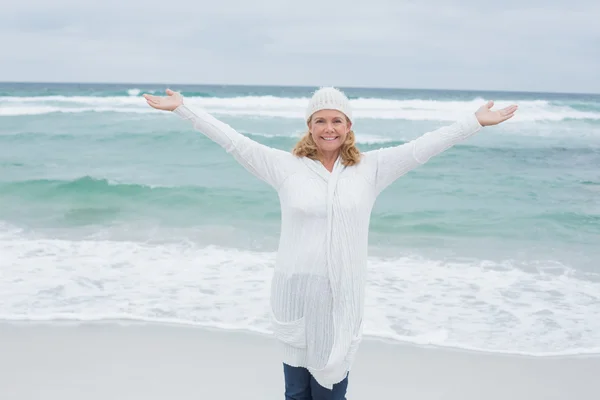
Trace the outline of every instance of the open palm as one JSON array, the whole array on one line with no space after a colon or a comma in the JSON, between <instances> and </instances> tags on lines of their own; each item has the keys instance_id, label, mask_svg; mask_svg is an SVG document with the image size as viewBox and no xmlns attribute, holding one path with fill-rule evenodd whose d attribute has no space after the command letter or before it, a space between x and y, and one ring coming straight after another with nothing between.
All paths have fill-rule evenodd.
<instances>
[{"instance_id":1,"label":"open palm","mask_svg":"<svg viewBox=\"0 0 600 400\"><path fill-rule=\"evenodd\" d=\"M166 91L167 96L157 96L148 94L144 94L143 96L151 107L161 110L169 111L173 111L178 107L183 104L183 98L181 94L168 89Z\"/></svg>"},{"instance_id":2,"label":"open palm","mask_svg":"<svg viewBox=\"0 0 600 400\"><path fill-rule=\"evenodd\" d=\"M493 101L489 101L489 102L479 108L476 113L476 116L480 124L483 126L495 125L505 121L513 117L518 107L517 105L512 105L499 110L493 111L491 109L495 103Z\"/></svg>"}]
</instances>

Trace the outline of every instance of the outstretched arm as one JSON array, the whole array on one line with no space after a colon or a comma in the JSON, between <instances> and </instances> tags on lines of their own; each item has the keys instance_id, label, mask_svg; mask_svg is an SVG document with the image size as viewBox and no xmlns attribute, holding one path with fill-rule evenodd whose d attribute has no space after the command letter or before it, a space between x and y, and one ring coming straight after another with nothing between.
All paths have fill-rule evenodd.
<instances>
[{"instance_id":1,"label":"outstretched arm","mask_svg":"<svg viewBox=\"0 0 600 400\"><path fill-rule=\"evenodd\" d=\"M375 185L378 194L397 179L411 170L425 163L434 156L441 153L454 145L478 132L483 126L496 125L512 117L517 109L516 104L497 111L490 111L494 103L490 101L481 107L478 111L455 123L427 133L414 140L398 146L379 149L372 152L376 163Z\"/></svg>"},{"instance_id":2,"label":"outstretched arm","mask_svg":"<svg viewBox=\"0 0 600 400\"><path fill-rule=\"evenodd\" d=\"M193 110L185 105L180 94L171 90L166 90L168 96L164 97L145 94L144 96L150 106L159 110L172 111L183 119L191 121L193 127L222 147L229 153L245 168L256 176L277 189L290 172L290 162L293 157L290 153L263 145L239 133L229 125L217 119L205 111L198 109Z\"/></svg>"}]
</instances>

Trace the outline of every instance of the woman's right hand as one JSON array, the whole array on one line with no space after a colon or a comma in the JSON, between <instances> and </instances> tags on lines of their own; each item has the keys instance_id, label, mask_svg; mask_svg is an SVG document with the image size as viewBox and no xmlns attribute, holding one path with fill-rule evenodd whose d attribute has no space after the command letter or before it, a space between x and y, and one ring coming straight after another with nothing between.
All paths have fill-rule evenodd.
<instances>
[{"instance_id":1,"label":"woman's right hand","mask_svg":"<svg viewBox=\"0 0 600 400\"><path fill-rule=\"evenodd\" d=\"M156 109L168 111L173 111L178 107L183 104L183 97L180 93L167 89L166 92L167 96L156 96L148 94L143 95L147 102L150 106Z\"/></svg>"}]
</instances>

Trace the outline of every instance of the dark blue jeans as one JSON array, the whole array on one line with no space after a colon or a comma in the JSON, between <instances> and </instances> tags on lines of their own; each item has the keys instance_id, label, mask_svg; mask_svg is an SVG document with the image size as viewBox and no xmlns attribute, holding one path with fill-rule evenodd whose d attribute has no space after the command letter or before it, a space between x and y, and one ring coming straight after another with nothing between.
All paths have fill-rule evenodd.
<instances>
[{"instance_id":1,"label":"dark blue jeans","mask_svg":"<svg viewBox=\"0 0 600 400\"><path fill-rule=\"evenodd\" d=\"M285 391L285 400L346 400L346 394L348 382L348 377L333 386L332 390L322 387L312 376L306 368L290 366L284 363Z\"/></svg>"}]
</instances>

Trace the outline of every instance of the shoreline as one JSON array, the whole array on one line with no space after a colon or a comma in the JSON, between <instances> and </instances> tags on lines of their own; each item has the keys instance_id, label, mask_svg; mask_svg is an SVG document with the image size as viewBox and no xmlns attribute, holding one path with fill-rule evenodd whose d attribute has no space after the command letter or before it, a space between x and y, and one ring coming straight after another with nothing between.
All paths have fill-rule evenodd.
<instances>
[{"instance_id":1,"label":"shoreline","mask_svg":"<svg viewBox=\"0 0 600 400\"><path fill-rule=\"evenodd\" d=\"M216 333L227 332L252 335L256 335L260 337L270 339L271 332L256 329L240 328L232 326L214 326L182 321L178 321L129 318L81 319L58 318L48 319L4 319L0 317L0 325L49 326L73 326L92 325L138 326L195 329L205 330ZM537 359L568 358L600 358L600 349L580 352L572 352L541 354L536 354L521 352L499 351L448 345L412 342L389 337L363 333L363 341L379 343L392 346L403 346L434 350L461 352L484 356L488 355L495 356L519 357Z\"/></svg>"},{"instance_id":2,"label":"shoreline","mask_svg":"<svg viewBox=\"0 0 600 400\"><path fill-rule=\"evenodd\" d=\"M135 321L53 322L7 321L0 324L0 397L7 400L46 399L125 399L204 398L227 399L283 399L283 370L276 341L265 334L190 326ZM350 373L348 399L401 398L462 400L466 399L539 400L595 400L600 388L597 377L600 366L600 356L589 355L544 357L473 352L466 350L396 343L365 337L358 351L355 365Z\"/></svg>"}]
</instances>

